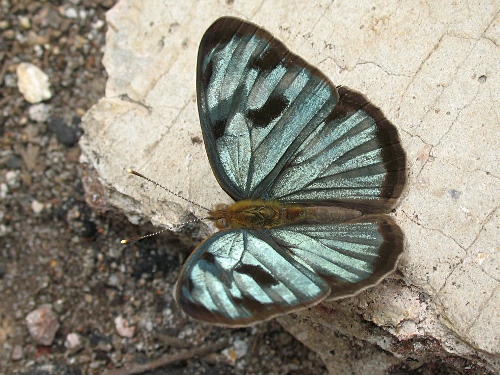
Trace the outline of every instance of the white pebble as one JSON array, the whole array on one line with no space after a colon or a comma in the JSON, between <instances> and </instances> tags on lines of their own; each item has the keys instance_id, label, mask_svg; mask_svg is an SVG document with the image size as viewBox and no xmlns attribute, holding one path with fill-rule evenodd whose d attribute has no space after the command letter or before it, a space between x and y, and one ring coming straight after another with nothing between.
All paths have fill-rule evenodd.
<instances>
[{"instance_id":1,"label":"white pebble","mask_svg":"<svg viewBox=\"0 0 500 375\"><path fill-rule=\"evenodd\" d=\"M40 104L35 104L30 106L28 110L29 118L34 121L39 122L44 122L49 118L50 114L50 106L47 105L43 103L38 103Z\"/></svg>"},{"instance_id":2,"label":"white pebble","mask_svg":"<svg viewBox=\"0 0 500 375\"><path fill-rule=\"evenodd\" d=\"M29 17L25 16L21 16L17 19L19 20L19 24L21 27L21 28L26 30L30 28L31 26L31 22Z\"/></svg>"},{"instance_id":3,"label":"white pebble","mask_svg":"<svg viewBox=\"0 0 500 375\"><path fill-rule=\"evenodd\" d=\"M116 329L118 334L122 337L128 338L132 338L134 336L135 332L135 326L130 326L127 320L126 320L120 315L114 319Z\"/></svg>"},{"instance_id":4,"label":"white pebble","mask_svg":"<svg viewBox=\"0 0 500 375\"><path fill-rule=\"evenodd\" d=\"M18 89L24 95L25 100L31 103L38 103L44 100L50 99L52 96L50 89L49 77L35 65L28 63L20 63L17 68L16 72L18 77Z\"/></svg>"},{"instance_id":5,"label":"white pebble","mask_svg":"<svg viewBox=\"0 0 500 375\"><path fill-rule=\"evenodd\" d=\"M9 193L9 189L7 184L5 183L0 183L0 197L1 199L5 199L6 198L8 193Z\"/></svg>"},{"instance_id":6,"label":"white pebble","mask_svg":"<svg viewBox=\"0 0 500 375\"><path fill-rule=\"evenodd\" d=\"M20 187L21 186L20 175L20 171L17 171L11 170L7 172L6 171L5 178L6 182L9 188L11 189L15 189Z\"/></svg>"},{"instance_id":7,"label":"white pebble","mask_svg":"<svg viewBox=\"0 0 500 375\"><path fill-rule=\"evenodd\" d=\"M37 200L33 200L31 203L31 208L34 213L37 214L41 213L44 208L45 207L43 203L38 202Z\"/></svg>"},{"instance_id":8,"label":"white pebble","mask_svg":"<svg viewBox=\"0 0 500 375\"><path fill-rule=\"evenodd\" d=\"M68 18L74 19L78 17L78 15L77 11L73 8L68 8L64 10L64 16Z\"/></svg>"},{"instance_id":9,"label":"white pebble","mask_svg":"<svg viewBox=\"0 0 500 375\"><path fill-rule=\"evenodd\" d=\"M69 349L75 349L81 347L82 343L80 335L76 333L69 333L66 337L65 346Z\"/></svg>"}]
</instances>

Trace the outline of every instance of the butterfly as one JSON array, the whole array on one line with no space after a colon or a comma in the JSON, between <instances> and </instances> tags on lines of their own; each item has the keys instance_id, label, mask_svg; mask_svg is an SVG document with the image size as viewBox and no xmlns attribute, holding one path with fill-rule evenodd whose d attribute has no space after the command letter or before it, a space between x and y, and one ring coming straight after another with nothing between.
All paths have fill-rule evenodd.
<instances>
[{"instance_id":1,"label":"butterfly","mask_svg":"<svg viewBox=\"0 0 500 375\"><path fill-rule=\"evenodd\" d=\"M199 47L197 66L197 95L199 116L208 159L219 184L236 202L231 205L219 205L208 214L220 230L200 244L184 263L175 290L175 299L186 314L199 321L234 327L243 326L316 305L324 300L351 296L375 284L395 269L398 258L403 250L403 232L388 214L396 204L406 181L406 159L396 128L384 117L383 113L361 94L342 86L335 87L323 73L290 51L266 30L238 18L224 17L215 21L204 34Z\"/></svg>"}]
</instances>

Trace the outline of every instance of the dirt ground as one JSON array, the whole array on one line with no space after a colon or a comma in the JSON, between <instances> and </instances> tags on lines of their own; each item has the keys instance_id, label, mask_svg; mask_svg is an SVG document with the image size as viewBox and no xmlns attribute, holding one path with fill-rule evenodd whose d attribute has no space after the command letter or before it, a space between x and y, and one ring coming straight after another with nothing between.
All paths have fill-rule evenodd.
<instances>
[{"instance_id":1,"label":"dirt ground","mask_svg":"<svg viewBox=\"0 0 500 375\"><path fill-rule=\"evenodd\" d=\"M105 13L115 2L111 0L33 1L0 0L0 132L1 136L0 167L0 374L101 374L120 367L120 374L130 373L136 363L145 365L139 373L160 374L324 374L326 370L319 357L293 338L274 321L248 328L232 330L206 326L188 320L174 303L171 291L183 261L192 250L174 238L161 235L126 246L120 244L121 239L147 233L151 229L132 226L116 209L99 214L86 204L82 178L88 174L79 163L80 150L77 141L82 132L78 125L84 113L104 95L106 73L102 64L106 30ZM49 75L53 97L36 106L26 101L18 90L16 68L22 62L32 63ZM27 329L26 318L30 311L49 303L59 323L55 338L50 345L38 345ZM152 370L147 367L156 359L174 361L171 365ZM119 335L119 318L125 322Z\"/></svg>"}]
</instances>

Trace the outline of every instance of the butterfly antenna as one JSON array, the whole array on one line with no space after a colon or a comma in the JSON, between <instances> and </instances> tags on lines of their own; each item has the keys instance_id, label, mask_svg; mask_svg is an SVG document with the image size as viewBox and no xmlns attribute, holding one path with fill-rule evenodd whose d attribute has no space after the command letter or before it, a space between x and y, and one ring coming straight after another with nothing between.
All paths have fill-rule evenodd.
<instances>
[{"instance_id":1,"label":"butterfly antenna","mask_svg":"<svg viewBox=\"0 0 500 375\"><path fill-rule=\"evenodd\" d=\"M140 240L160 234L167 231L176 229L188 224L199 222L200 222L207 219L208 218L198 218L191 220L175 225L169 227L156 232L145 235L138 237L127 239L121 240L121 244L126 244Z\"/></svg>"},{"instance_id":2,"label":"butterfly antenna","mask_svg":"<svg viewBox=\"0 0 500 375\"><path fill-rule=\"evenodd\" d=\"M152 183L157 186L168 192L181 199L206 211L210 211L209 209L203 206L184 197L174 192L168 188L161 184L149 178L134 170L128 168L127 172L131 174L142 178L151 183Z\"/></svg>"}]
</instances>

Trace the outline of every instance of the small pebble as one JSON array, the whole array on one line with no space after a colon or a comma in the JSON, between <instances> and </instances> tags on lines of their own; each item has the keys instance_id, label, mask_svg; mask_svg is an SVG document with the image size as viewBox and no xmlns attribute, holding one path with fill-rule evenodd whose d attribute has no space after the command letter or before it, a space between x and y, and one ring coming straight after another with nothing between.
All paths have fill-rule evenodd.
<instances>
[{"instance_id":1,"label":"small pebble","mask_svg":"<svg viewBox=\"0 0 500 375\"><path fill-rule=\"evenodd\" d=\"M36 343L41 345L48 346L52 344L59 326L58 318L52 309L50 304L45 304L30 312L26 317L26 323L30 334Z\"/></svg>"},{"instance_id":2,"label":"small pebble","mask_svg":"<svg viewBox=\"0 0 500 375\"><path fill-rule=\"evenodd\" d=\"M45 207L45 205L44 204L37 201L38 200L33 200L31 203L31 207L32 211L36 214L40 214L42 212Z\"/></svg>"},{"instance_id":3,"label":"small pebble","mask_svg":"<svg viewBox=\"0 0 500 375\"><path fill-rule=\"evenodd\" d=\"M0 224L0 237L3 237L12 232L11 227L9 227L4 224ZM4 270L0 268L0 279L3 278L3 277L5 274Z\"/></svg>"},{"instance_id":4,"label":"small pebble","mask_svg":"<svg viewBox=\"0 0 500 375\"><path fill-rule=\"evenodd\" d=\"M9 40L13 40L15 37L15 31L11 29L6 29L1 35L4 39Z\"/></svg>"},{"instance_id":5,"label":"small pebble","mask_svg":"<svg viewBox=\"0 0 500 375\"><path fill-rule=\"evenodd\" d=\"M18 77L18 89L23 95L26 101L33 103L37 103L51 98L52 94L50 90L50 85L48 76L35 65L28 63L20 63L17 68L16 72Z\"/></svg>"},{"instance_id":6,"label":"small pebble","mask_svg":"<svg viewBox=\"0 0 500 375\"><path fill-rule=\"evenodd\" d=\"M87 304L89 304L93 303L93 296L91 294L87 293L84 295L84 299Z\"/></svg>"},{"instance_id":7,"label":"small pebble","mask_svg":"<svg viewBox=\"0 0 500 375\"><path fill-rule=\"evenodd\" d=\"M9 192L9 189L7 184L5 183L0 183L0 198L5 199L7 196Z\"/></svg>"},{"instance_id":8,"label":"small pebble","mask_svg":"<svg viewBox=\"0 0 500 375\"><path fill-rule=\"evenodd\" d=\"M23 349L21 345L15 345L13 348L11 355L11 359L14 361L17 361L22 359L23 357Z\"/></svg>"},{"instance_id":9,"label":"small pebble","mask_svg":"<svg viewBox=\"0 0 500 375\"><path fill-rule=\"evenodd\" d=\"M66 309L63 299L57 299L52 305L53 310L58 314L62 314Z\"/></svg>"},{"instance_id":10,"label":"small pebble","mask_svg":"<svg viewBox=\"0 0 500 375\"><path fill-rule=\"evenodd\" d=\"M12 156L8 158L5 163L6 167L10 169L21 169L22 165L22 159L17 156Z\"/></svg>"},{"instance_id":11,"label":"small pebble","mask_svg":"<svg viewBox=\"0 0 500 375\"><path fill-rule=\"evenodd\" d=\"M12 88L17 87L17 80L16 75L7 73L4 77L4 83L6 87L10 87Z\"/></svg>"},{"instance_id":12,"label":"small pebble","mask_svg":"<svg viewBox=\"0 0 500 375\"><path fill-rule=\"evenodd\" d=\"M42 103L38 103L40 104L35 104L29 107L28 112L29 117L32 121L41 122L46 122L50 115L51 108L49 105Z\"/></svg>"},{"instance_id":13,"label":"small pebble","mask_svg":"<svg viewBox=\"0 0 500 375\"><path fill-rule=\"evenodd\" d=\"M66 8L63 13L65 17L69 18L74 19L78 17L78 14L76 10L75 9L70 7L71 8Z\"/></svg>"},{"instance_id":14,"label":"small pebble","mask_svg":"<svg viewBox=\"0 0 500 375\"><path fill-rule=\"evenodd\" d=\"M71 124L68 124L64 119L56 117L52 117L48 119L48 129L55 134L58 140L66 146L70 147L76 144L81 134L81 131L79 127L80 119L77 117L74 118Z\"/></svg>"},{"instance_id":15,"label":"small pebble","mask_svg":"<svg viewBox=\"0 0 500 375\"><path fill-rule=\"evenodd\" d=\"M27 34L26 39L25 37L24 43L28 46L40 46L46 44L50 42L50 38L46 35L40 35L36 33L32 30L30 30Z\"/></svg>"},{"instance_id":16,"label":"small pebble","mask_svg":"<svg viewBox=\"0 0 500 375\"><path fill-rule=\"evenodd\" d=\"M114 349L113 348L112 341L110 337L105 335L98 332L93 332L89 337L89 342L94 351L100 351L109 352Z\"/></svg>"},{"instance_id":17,"label":"small pebble","mask_svg":"<svg viewBox=\"0 0 500 375\"><path fill-rule=\"evenodd\" d=\"M239 339L235 339L233 346L236 353L237 358L239 359L245 357L248 351L248 344L244 341Z\"/></svg>"},{"instance_id":18,"label":"small pebble","mask_svg":"<svg viewBox=\"0 0 500 375\"><path fill-rule=\"evenodd\" d=\"M21 175L20 171L16 170L17 171L7 171L5 174L5 179L7 184L10 189L15 189L20 187L21 186L20 175Z\"/></svg>"},{"instance_id":19,"label":"small pebble","mask_svg":"<svg viewBox=\"0 0 500 375\"><path fill-rule=\"evenodd\" d=\"M128 338L132 338L134 336L135 332L135 326L130 326L127 320L126 320L120 315L114 319L116 329L118 334L122 337Z\"/></svg>"},{"instance_id":20,"label":"small pebble","mask_svg":"<svg viewBox=\"0 0 500 375\"><path fill-rule=\"evenodd\" d=\"M115 274L111 274L108 278L107 285L114 287L119 287L120 285L120 281L119 277Z\"/></svg>"},{"instance_id":21,"label":"small pebble","mask_svg":"<svg viewBox=\"0 0 500 375\"><path fill-rule=\"evenodd\" d=\"M29 17L25 16L20 16L19 19L19 24L21 27L21 28L26 30L31 28L31 22Z\"/></svg>"},{"instance_id":22,"label":"small pebble","mask_svg":"<svg viewBox=\"0 0 500 375\"><path fill-rule=\"evenodd\" d=\"M91 24L91 26L92 28L97 30L98 29L102 28L105 24L106 23L102 20L97 20L97 21Z\"/></svg>"},{"instance_id":23,"label":"small pebble","mask_svg":"<svg viewBox=\"0 0 500 375\"><path fill-rule=\"evenodd\" d=\"M83 348L83 343L80 335L77 333L71 332L73 333L69 333L66 337L65 343L65 347L67 348L70 353L74 353L78 351Z\"/></svg>"}]
</instances>

